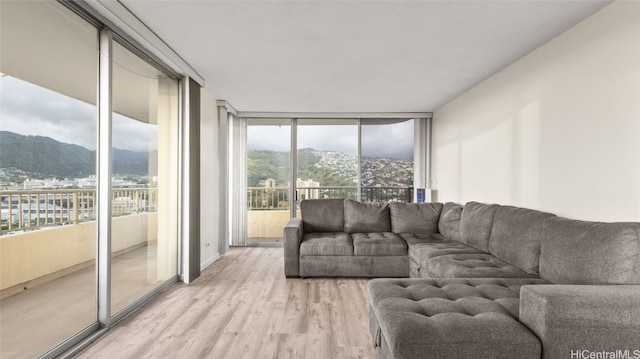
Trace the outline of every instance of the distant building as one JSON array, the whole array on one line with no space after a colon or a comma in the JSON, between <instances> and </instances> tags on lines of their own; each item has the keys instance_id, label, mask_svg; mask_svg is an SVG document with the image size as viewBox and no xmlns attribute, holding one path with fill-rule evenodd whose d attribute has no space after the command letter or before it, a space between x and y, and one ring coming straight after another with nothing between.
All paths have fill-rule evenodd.
<instances>
[{"instance_id":1,"label":"distant building","mask_svg":"<svg viewBox=\"0 0 640 359\"><path fill-rule=\"evenodd\" d=\"M91 176L84 178L78 179L78 186L81 188L96 188L97 182L95 175L91 175Z\"/></svg>"},{"instance_id":2,"label":"distant building","mask_svg":"<svg viewBox=\"0 0 640 359\"><path fill-rule=\"evenodd\" d=\"M271 178L267 178L269 179L264 180L264 187L267 188L275 188L276 183L275 179Z\"/></svg>"},{"instance_id":3,"label":"distant building","mask_svg":"<svg viewBox=\"0 0 640 359\"><path fill-rule=\"evenodd\" d=\"M316 199L320 198L319 195L319 189L312 189L320 187L320 183L312 180L312 179L305 181L299 178L298 178L296 182L296 194L298 200L311 199Z\"/></svg>"},{"instance_id":4,"label":"distant building","mask_svg":"<svg viewBox=\"0 0 640 359\"><path fill-rule=\"evenodd\" d=\"M26 179L23 183L23 189L25 190L29 190L46 188L44 180L36 180Z\"/></svg>"}]
</instances>

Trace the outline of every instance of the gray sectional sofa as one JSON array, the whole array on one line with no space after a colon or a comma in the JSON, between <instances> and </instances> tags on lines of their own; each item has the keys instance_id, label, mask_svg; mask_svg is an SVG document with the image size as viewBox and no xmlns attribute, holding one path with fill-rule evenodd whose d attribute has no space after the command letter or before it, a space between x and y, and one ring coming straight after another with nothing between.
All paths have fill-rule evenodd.
<instances>
[{"instance_id":1,"label":"gray sectional sofa","mask_svg":"<svg viewBox=\"0 0 640 359\"><path fill-rule=\"evenodd\" d=\"M529 209L471 202L463 206L452 203L403 204L399 203L377 204L332 199L301 202L302 219L292 219L284 229L285 273L288 277L338 276L373 277L405 277L371 279L368 288L370 327L373 343L381 358L580 358L594 355L600 357L640 357L640 223L603 223L572 220Z\"/></svg>"}]
</instances>

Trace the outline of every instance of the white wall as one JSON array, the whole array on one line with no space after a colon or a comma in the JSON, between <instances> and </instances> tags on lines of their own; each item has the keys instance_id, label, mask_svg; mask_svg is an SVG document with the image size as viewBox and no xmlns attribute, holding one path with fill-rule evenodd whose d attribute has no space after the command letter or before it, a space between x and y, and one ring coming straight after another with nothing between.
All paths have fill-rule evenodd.
<instances>
[{"instance_id":1,"label":"white wall","mask_svg":"<svg viewBox=\"0 0 640 359\"><path fill-rule=\"evenodd\" d=\"M607 7L436 111L433 124L433 179L439 201L453 201L464 203L471 200L514 205L550 211L559 215L578 219L606 221L640 221L640 2L619 2Z\"/></svg>"},{"instance_id":2,"label":"white wall","mask_svg":"<svg viewBox=\"0 0 640 359\"><path fill-rule=\"evenodd\" d=\"M218 134L218 114L217 103L204 89L201 93L201 132L200 136L201 144L201 221L201 268L203 269L219 258L218 243L219 231L218 233L219 183Z\"/></svg>"}]
</instances>

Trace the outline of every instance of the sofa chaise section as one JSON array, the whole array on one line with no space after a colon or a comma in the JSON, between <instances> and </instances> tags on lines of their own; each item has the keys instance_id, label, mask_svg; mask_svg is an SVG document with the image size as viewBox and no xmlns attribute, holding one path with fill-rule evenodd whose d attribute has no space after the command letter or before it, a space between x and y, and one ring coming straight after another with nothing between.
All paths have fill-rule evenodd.
<instances>
[{"instance_id":1,"label":"sofa chaise section","mask_svg":"<svg viewBox=\"0 0 640 359\"><path fill-rule=\"evenodd\" d=\"M576 350L596 352L628 351L633 356L640 342L640 223L602 223L570 220L539 212L502 206L508 215L500 220L500 211L496 211L488 244L490 249L503 239L499 231L518 231L520 236L509 236L515 243L502 243L503 247L521 248L532 256L519 257L509 251L496 253L538 275L542 278L443 278L421 279L376 279L369 282L370 326L374 345L380 357L397 359L422 357L437 358L570 358ZM502 219L522 224L516 229L498 228ZM525 228L528 222L536 228Z\"/></svg>"},{"instance_id":2,"label":"sofa chaise section","mask_svg":"<svg viewBox=\"0 0 640 359\"><path fill-rule=\"evenodd\" d=\"M543 279L485 278L462 279L458 278L440 279L374 279L369 282L368 295L370 306L370 328L375 347L381 358L405 359L426 358L446 359L451 358L540 358L542 348L536 336L518 321L519 313L519 292L522 285L546 283Z\"/></svg>"}]
</instances>

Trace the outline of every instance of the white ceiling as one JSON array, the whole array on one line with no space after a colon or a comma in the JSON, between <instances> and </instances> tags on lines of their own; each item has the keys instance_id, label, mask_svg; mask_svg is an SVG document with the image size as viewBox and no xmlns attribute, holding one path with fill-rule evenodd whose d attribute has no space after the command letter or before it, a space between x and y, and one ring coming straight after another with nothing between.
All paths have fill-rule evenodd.
<instances>
[{"instance_id":1,"label":"white ceiling","mask_svg":"<svg viewBox=\"0 0 640 359\"><path fill-rule=\"evenodd\" d=\"M319 112L402 112L433 111L607 5L609 1L294 1L159 1L119 0L205 78L205 90L216 99L225 99L240 111Z\"/></svg>"}]
</instances>

